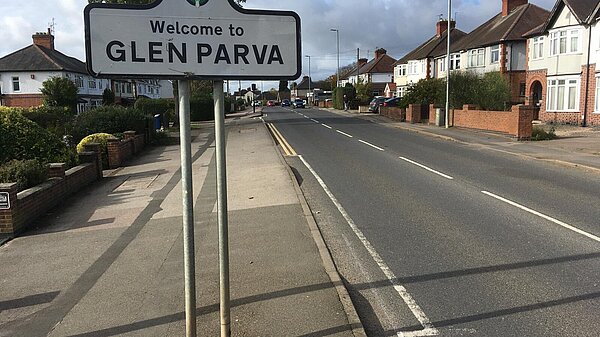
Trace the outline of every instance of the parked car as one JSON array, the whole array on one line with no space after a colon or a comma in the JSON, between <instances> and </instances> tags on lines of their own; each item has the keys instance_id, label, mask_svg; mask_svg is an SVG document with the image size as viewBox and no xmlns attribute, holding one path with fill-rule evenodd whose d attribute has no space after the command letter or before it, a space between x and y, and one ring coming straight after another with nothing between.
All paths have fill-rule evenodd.
<instances>
[{"instance_id":1,"label":"parked car","mask_svg":"<svg viewBox=\"0 0 600 337\"><path fill-rule=\"evenodd\" d=\"M305 104L303 100L301 99L295 99L292 104L293 108L305 108Z\"/></svg>"},{"instance_id":2,"label":"parked car","mask_svg":"<svg viewBox=\"0 0 600 337\"><path fill-rule=\"evenodd\" d=\"M384 101L383 106L386 107L397 107L401 100L401 98L399 97L392 97L394 98L390 98Z\"/></svg>"},{"instance_id":3,"label":"parked car","mask_svg":"<svg viewBox=\"0 0 600 337\"><path fill-rule=\"evenodd\" d=\"M375 97L370 103L369 107L369 111L374 112L379 112L379 107L382 106L386 99L385 97Z\"/></svg>"},{"instance_id":4,"label":"parked car","mask_svg":"<svg viewBox=\"0 0 600 337\"><path fill-rule=\"evenodd\" d=\"M285 99L281 102L281 106L284 107L289 107L291 104L290 100L286 99Z\"/></svg>"},{"instance_id":5,"label":"parked car","mask_svg":"<svg viewBox=\"0 0 600 337\"><path fill-rule=\"evenodd\" d=\"M271 100L270 99L267 103L267 106L270 107L275 106L275 102Z\"/></svg>"}]
</instances>

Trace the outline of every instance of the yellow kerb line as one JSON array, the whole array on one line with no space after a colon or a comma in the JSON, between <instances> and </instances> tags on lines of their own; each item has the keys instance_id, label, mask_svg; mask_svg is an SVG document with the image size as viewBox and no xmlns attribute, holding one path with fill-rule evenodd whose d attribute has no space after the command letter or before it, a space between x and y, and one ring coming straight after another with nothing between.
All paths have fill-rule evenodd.
<instances>
[{"instance_id":1,"label":"yellow kerb line","mask_svg":"<svg viewBox=\"0 0 600 337\"><path fill-rule=\"evenodd\" d=\"M297 154L293 148L291 146L285 139L278 130L272 123L267 123L267 125L271 130L273 134L279 143L282 147L284 151L287 156L296 156Z\"/></svg>"}]
</instances>

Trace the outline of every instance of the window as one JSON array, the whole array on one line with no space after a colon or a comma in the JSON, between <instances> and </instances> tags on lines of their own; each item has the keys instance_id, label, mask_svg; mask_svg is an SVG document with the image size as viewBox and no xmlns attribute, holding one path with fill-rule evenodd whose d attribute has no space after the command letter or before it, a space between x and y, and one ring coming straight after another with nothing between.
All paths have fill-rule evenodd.
<instances>
[{"instance_id":1,"label":"window","mask_svg":"<svg viewBox=\"0 0 600 337\"><path fill-rule=\"evenodd\" d=\"M526 93L526 83L524 82L520 82L519 87L519 93L520 97L525 97Z\"/></svg>"},{"instance_id":2,"label":"window","mask_svg":"<svg viewBox=\"0 0 600 337\"><path fill-rule=\"evenodd\" d=\"M98 82L99 86L99 89L102 90L103 88L103 80L99 80Z\"/></svg>"},{"instance_id":3,"label":"window","mask_svg":"<svg viewBox=\"0 0 600 337\"><path fill-rule=\"evenodd\" d=\"M20 82L19 77L12 77L12 83L13 91L16 92L20 91Z\"/></svg>"},{"instance_id":4,"label":"window","mask_svg":"<svg viewBox=\"0 0 600 337\"><path fill-rule=\"evenodd\" d=\"M460 69L460 62L461 58L460 54L451 54L450 61L451 62L450 67L451 70L456 70Z\"/></svg>"},{"instance_id":5,"label":"window","mask_svg":"<svg viewBox=\"0 0 600 337\"><path fill-rule=\"evenodd\" d=\"M532 58L534 59L538 59L543 58L544 41L544 37L543 36L541 37L537 37L533 39L533 54Z\"/></svg>"},{"instance_id":6,"label":"window","mask_svg":"<svg viewBox=\"0 0 600 337\"><path fill-rule=\"evenodd\" d=\"M471 50L468 53L468 66L471 67L480 67L485 65L484 61L485 59L485 51L484 47L479 49Z\"/></svg>"},{"instance_id":7,"label":"window","mask_svg":"<svg viewBox=\"0 0 600 337\"><path fill-rule=\"evenodd\" d=\"M404 65L400 65L395 67L396 75L396 76L400 77L401 76L406 76L407 66L405 63Z\"/></svg>"},{"instance_id":8,"label":"window","mask_svg":"<svg viewBox=\"0 0 600 337\"><path fill-rule=\"evenodd\" d=\"M408 64L408 75L417 75L421 73L421 67L419 67L419 63L421 62L415 61L410 61Z\"/></svg>"},{"instance_id":9,"label":"window","mask_svg":"<svg viewBox=\"0 0 600 337\"><path fill-rule=\"evenodd\" d=\"M406 91L406 87L398 87L397 90L397 97L403 97L405 95Z\"/></svg>"},{"instance_id":10,"label":"window","mask_svg":"<svg viewBox=\"0 0 600 337\"><path fill-rule=\"evenodd\" d=\"M83 76L74 76L74 80L73 81L76 86L76 87L81 88L85 87L84 86Z\"/></svg>"},{"instance_id":11,"label":"window","mask_svg":"<svg viewBox=\"0 0 600 337\"><path fill-rule=\"evenodd\" d=\"M91 89L95 89L97 88L97 84L95 79L89 79L88 82L88 87Z\"/></svg>"},{"instance_id":12,"label":"window","mask_svg":"<svg viewBox=\"0 0 600 337\"><path fill-rule=\"evenodd\" d=\"M580 30L578 29L572 29L568 30L564 30L556 31L550 33L550 55L552 56L561 54L574 53L578 53L580 49L580 38L579 40Z\"/></svg>"},{"instance_id":13,"label":"window","mask_svg":"<svg viewBox=\"0 0 600 337\"><path fill-rule=\"evenodd\" d=\"M446 72L446 67L447 59L448 58L444 57L439 60L439 71L442 72Z\"/></svg>"},{"instance_id":14,"label":"window","mask_svg":"<svg viewBox=\"0 0 600 337\"><path fill-rule=\"evenodd\" d=\"M494 64L499 63L500 59L500 46L498 45L496 45L491 47L491 64Z\"/></svg>"},{"instance_id":15,"label":"window","mask_svg":"<svg viewBox=\"0 0 600 337\"><path fill-rule=\"evenodd\" d=\"M596 113L600 113L600 85L596 87L595 106L594 112ZM600 77L596 77L596 83L600 83Z\"/></svg>"},{"instance_id":16,"label":"window","mask_svg":"<svg viewBox=\"0 0 600 337\"><path fill-rule=\"evenodd\" d=\"M552 79L548 80L548 92L547 111L579 111L579 79L559 78L561 79Z\"/></svg>"}]
</instances>

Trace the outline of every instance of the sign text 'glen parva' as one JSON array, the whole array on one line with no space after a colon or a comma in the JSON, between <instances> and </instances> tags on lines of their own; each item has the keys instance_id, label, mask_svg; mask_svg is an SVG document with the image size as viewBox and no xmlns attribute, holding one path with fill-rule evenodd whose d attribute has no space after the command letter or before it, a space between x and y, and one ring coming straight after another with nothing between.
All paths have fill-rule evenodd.
<instances>
[{"instance_id":1,"label":"sign text 'glen parva'","mask_svg":"<svg viewBox=\"0 0 600 337\"><path fill-rule=\"evenodd\" d=\"M86 30L86 50L89 70L93 75L109 77L135 77L144 76L178 78L189 76L226 79L295 79L301 74L300 18L293 12L255 11L242 9L229 0L210 0L201 6L193 6L186 0L159 0L152 5L139 7L98 4L89 5L85 10Z\"/></svg>"}]
</instances>

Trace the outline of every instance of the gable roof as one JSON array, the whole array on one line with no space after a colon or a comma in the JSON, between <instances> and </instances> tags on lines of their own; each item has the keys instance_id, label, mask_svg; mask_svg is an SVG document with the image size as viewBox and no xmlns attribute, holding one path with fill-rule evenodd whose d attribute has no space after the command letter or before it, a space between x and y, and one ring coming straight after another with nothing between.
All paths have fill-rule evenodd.
<instances>
[{"instance_id":1,"label":"gable roof","mask_svg":"<svg viewBox=\"0 0 600 337\"><path fill-rule=\"evenodd\" d=\"M548 18L539 33L542 33L548 30L553 25L563 9L566 5L580 24L590 24L597 14L600 1L598 0L558 0L555 4Z\"/></svg>"},{"instance_id":2,"label":"gable roof","mask_svg":"<svg viewBox=\"0 0 600 337\"><path fill-rule=\"evenodd\" d=\"M406 64L409 60L418 60L427 58L432 57L436 57L442 55L446 53L447 43L447 39L448 31L446 31L440 36L435 35L427 41L410 52L400 59L394 65L402 64ZM459 29L453 28L450 33L451 42L457 42L461 40L467 34Z\"/></svg>"},{"instance_id":3,"label":"gable roof","mask_svg":"<svg viewBox=\"0 0 600 337\"><path fill-rule=\"evenodd\" d=\"M84 74L88 74L85 63L75 58L63 54L55 50L52 50L42 46L33 44L29 46L14 52L4 57L0 58L0 71L66 71Z\"/></svg>"},{"instance_id":4,"label":"gable roof","mask_svg":"<svg viewBox=\"0 0 600 337\"><path fill-rule=\"evenodd\" d=\"M394 65L397 60L393 58L386 54L384 54L379 57L372 60L360 68L359 74L374 73L394 73Z\"/></svg>"},{"instance_id":5,"label":"gable roof","mask_svg":"<svg viewBox=\"0 0 600 337\"><path fill-rule=\"evenodd\" d=\"M307 76L305 76L300 83L296 86L296 90L309 90L309 80L310 82L310 89L314 89L315 87L315 85L313 81Z\"/></svg>"},{"instance_id":6,"label":"gable roof","mask_svg":"<svg viewBox=\"0 0 600 337\"><path fill-rule=\"evenodd\" d=\"M533 4L524 4L516 8L504 17L501 12L475 29L457 43L452 48L453 52L488 46L507 41L516 41L525 40L523 35L545 22L550 14L548 11Z\"/></svg>"}]
</instances>

